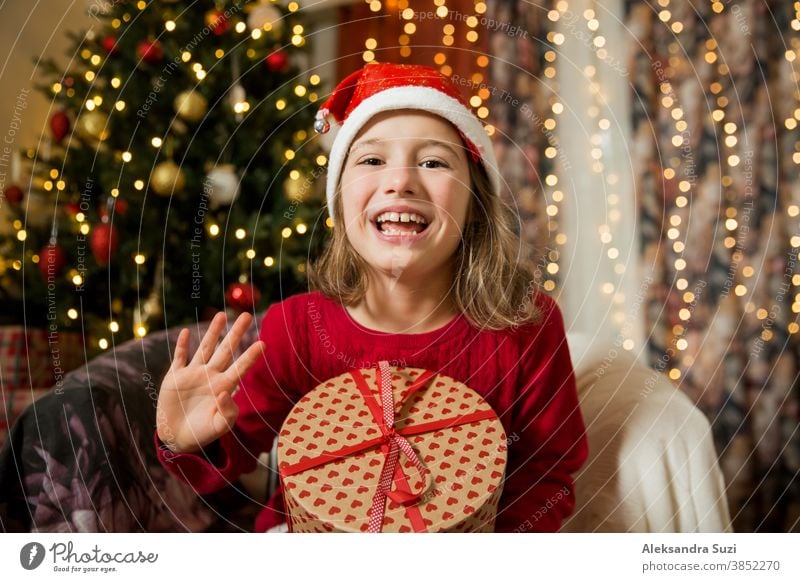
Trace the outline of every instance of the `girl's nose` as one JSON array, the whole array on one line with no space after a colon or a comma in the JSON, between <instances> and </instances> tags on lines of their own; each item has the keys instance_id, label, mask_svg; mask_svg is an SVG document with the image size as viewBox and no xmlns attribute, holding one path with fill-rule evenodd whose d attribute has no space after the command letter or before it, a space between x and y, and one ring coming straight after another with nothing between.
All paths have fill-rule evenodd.
<instances>
[{"instance_id":1,"label":"girl's nose","mask_svg":"<svg viewBox=\"0 0 800 582\"><path fill-rule=\"evenodd\" d=\"M415 166L407 164L398 164L394 165L387 165L383 171L381 176L383 192L387 194L412 194L416 192L417 188L417 178Z\"/></svg>"}]
</instances>

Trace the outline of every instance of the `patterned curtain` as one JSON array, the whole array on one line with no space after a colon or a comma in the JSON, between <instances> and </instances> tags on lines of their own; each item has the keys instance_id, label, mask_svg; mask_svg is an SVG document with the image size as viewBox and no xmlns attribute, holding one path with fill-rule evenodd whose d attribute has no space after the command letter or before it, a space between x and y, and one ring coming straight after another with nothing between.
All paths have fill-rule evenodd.
<instances>
[{"instance_id":1,"label":"patterned curtain","mask_svg":"<svg viewBox=\"0 0 800 582\"><path fill-rule=\"evenodd\" d=\"M798 375L798 313L800 309L800 272L798 268L800 183L798 179L800 99L796 61L800 44L800 4L780 1L684 2L627 1L626 8L634 98L632 149L643 236L642 253L657 285L651 286L647 309L651 365L668 373L711 419L736 531L800 531L800 453Z\"/></svg>"},{"instance_id":2,"label":"patterned curtain","mask_svg":"<svg viewBox=\"0 0 800 582\"><path fill-rule=\"evenodd\" d=\"M712 425L736 531L800 531L800 388L798 384L800 289L800 179L800 87L796 61L800 53L800 3L760 0L725 1L629 0L615 17L624 21L628 53L618 56L626 71L631 93L630 171L634 180L645 294L644 314L650 366L672 379L705 413ZM498 88L492 98L491 115L498 128L498 150L503 171L522 211L524 237L539 253L540 265L558 260L559 209L546 182L558 153L548 149L557 133L535 123L552 117L551 105L559 87L545 71L560 59L548 11L565 9L569 2L490 1L487 16L511 26L489 31L490 83ZM503 87L524 101L521 105L504 99ZM610 3L592 2L596 13L606 13ZM515 25L529 34L509 34Z\"/></svg>"}]
</instances>

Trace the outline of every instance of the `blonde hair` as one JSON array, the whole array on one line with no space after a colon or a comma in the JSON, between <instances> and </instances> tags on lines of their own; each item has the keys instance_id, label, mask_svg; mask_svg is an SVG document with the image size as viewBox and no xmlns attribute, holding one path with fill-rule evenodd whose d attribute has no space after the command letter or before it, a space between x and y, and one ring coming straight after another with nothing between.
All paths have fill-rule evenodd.
<instances>
[{"instance_id":1,"label":"blonde hair","mask_svg":"<svg viewBox=\"0 0 800 582\"><path fill-rule=\"evenodd\" d=\"M468 159L472 193L462 239L453 256L453 300L457 309L478 329L502 330L540 321L540 312L535 303L537 290L531 270L516 259L522 241L512 228L512 212L493 190L484 166ZM365 298L368 282L368 265L350 244L344 228L337 226L343 223L343 212L340 186L335 193L332 236L319 258L308 266L308 280L312 290L317 290L348 307L357 306Z\"/></svg>"}]
</instances>

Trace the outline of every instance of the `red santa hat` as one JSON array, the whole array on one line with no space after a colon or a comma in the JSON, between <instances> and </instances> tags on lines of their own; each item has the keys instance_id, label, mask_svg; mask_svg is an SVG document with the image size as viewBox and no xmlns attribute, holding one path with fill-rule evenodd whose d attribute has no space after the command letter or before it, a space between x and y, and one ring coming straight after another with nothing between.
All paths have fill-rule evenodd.
<instances>
[{"instance_id":1,"label":"red santa hat","mask_svg":"<svg viewBox=\"0 0 800 582\"><path fill-rule=\"evenodd\" d=\"M330 130L330 118L341 124L333 143L328 161L327 198L329 215L333 216L334 196L349 148L356 135L376 114L390 110L411 109L433 113L451 122L459 132L473 160L481 162L490 178L495 194L499 195L501 180L491 141L482 124L463 100L454 81L433 67L418 65L383 63L370 63L342 80L318 112L314 126L317 133L325 133Z\"/></svg>"}]
</instances>

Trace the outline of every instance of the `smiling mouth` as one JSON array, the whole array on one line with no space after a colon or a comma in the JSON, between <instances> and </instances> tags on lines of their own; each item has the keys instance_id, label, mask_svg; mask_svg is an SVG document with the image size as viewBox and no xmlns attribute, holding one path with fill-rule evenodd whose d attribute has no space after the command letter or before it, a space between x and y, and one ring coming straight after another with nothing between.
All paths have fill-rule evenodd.
<instances>
[{"instance_id":1,"label":"smiling mouth","mask_svg":"<svg viewBox=\"0 0 800 582\"><path fill-rule=\"evenodd\" d=\"M373 225L378 231L387 236L413 236L418 235L425 231L429 225L427 221L414 215L411 219L408 215L401 216L396 213L388 213L379 217L373 221Z\"/></svg>"}]
</instances>

